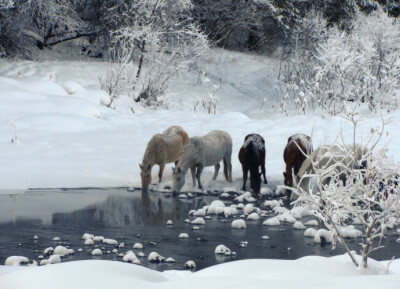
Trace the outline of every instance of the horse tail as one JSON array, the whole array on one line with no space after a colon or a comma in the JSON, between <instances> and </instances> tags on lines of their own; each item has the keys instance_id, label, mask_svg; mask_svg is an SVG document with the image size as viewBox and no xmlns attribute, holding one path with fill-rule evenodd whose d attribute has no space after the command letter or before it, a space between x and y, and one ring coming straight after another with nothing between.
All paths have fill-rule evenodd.
<instances>
[{"instance_id":1,"label":"horse tail","mask_svg":"<svg viewBox=\"0 0 400 289\"><path fill-rule=\"evenodd\" d=\"M229 181L228 171L227 162L225 158L223 158L224 170L224 176L226 181Z\"/></svg>"}]
</instances>

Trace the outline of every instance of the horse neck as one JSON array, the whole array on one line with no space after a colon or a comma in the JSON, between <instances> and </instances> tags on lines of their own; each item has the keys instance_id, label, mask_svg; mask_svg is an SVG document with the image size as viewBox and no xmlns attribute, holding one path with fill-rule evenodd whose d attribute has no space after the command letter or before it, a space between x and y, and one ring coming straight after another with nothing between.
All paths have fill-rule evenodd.
<instances>
[{"instance_id":1,"label":"horse neck","mask_svg":"<svg viewBox=\"0 0 400 289\"><path fill-rule=\"evenodd\" d=\"M185 147L183 152L180 158L177 166L185 173L186 173L189 168L193 166L194 161L192 153L192 149L188 146L186 147Z\"/></svg>"},{"instance_id":2,"label":"horse neck","mask_svg":"<svg viewBox=\"0 0 400 289\"><path fill-rule=\"evenodd\" d=\"M158 146L156 142L157 141L151 140L146 149L144 156L143 155L142 165L146 166L150 164L152 167L156 162L156 157L158 149Z\"/></svg>"},{"instance_id":3,"label":"horse neck","mask_svg":"<svg viewBox=\"0 0 400 289\"><path fill-rule=\"evenodd\" d=\"M246 148L248 156L249 162L248 166L250 170L250 174L252 175L253 174L258 173L258 164L257 166L258 161L259 153L253 142L250 142L247 146Z\"/></svg>"}]
</instances>

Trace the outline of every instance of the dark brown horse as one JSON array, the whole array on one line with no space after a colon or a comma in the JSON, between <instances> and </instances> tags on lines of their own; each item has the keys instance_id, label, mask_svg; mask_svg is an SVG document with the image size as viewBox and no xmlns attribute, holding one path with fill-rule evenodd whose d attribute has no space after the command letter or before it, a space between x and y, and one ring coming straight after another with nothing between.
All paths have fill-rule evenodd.
<instances>
[{"instance_id":1,"label":"dark brown horse","mask_svg":"<svg viewBox=\"0 0 400 289\"><path fill-rule=\"evenodd\" d=\"M268 184L265 174L265 142L263 138L259 135L253 133L246 136L243 144L239 152L239 160L242 164L243 176L243 185L242 190L246 190L246 183L249 170L250 172L250 184L251 188L255 194L259 194L261 185L261 174L263 174L265 184ZM259 173L259 169L260 165L262 173Z\"/></svg>"},{"instance_id":2,"label":"dark brown horse","mask_svg":"<svg viewBox=\"0 0 400 289\"><path fill-rule=\"evenodd\" d=\"M304 134L295 134L288 138L287 144L284 150L283 157L286 164L286 170L287 171L283 172L284 178L284 182L285 186L293 187L293 178L292 171L296 176L306 157L311 154L313 150L312 143L310 137ZM290 196L290 190L286 190L287 196Z\"/></svg>"}]
</instances>

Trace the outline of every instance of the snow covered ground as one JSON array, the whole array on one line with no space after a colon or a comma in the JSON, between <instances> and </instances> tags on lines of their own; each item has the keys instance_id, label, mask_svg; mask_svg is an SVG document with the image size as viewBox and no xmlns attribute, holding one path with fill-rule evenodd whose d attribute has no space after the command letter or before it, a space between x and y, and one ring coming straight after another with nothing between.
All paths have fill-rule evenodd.
<instances>
[{"instance_id":1,"label":"snow covered ground","mask_svg":"<svg viewBox=\"0 0 400 289\"><path fill-rule=\"evenodd\" d=\"M174 79L163 99L168 108L155 111L141 108L127 99L119 99L115 110L102 106L101 102L106 96L99 86L98 77L105 75L109 66L104 63L92 61L53 60L48 58L40 62L0 60L0 152L2 164L0 168L0 193L32 188L115 187L123 186L140 187L139 167L148 139L172 125L181 125L190 136L203 135L214 129L226 130L233 138L233 174L234 184L227 184L220 175L216 181L210 181L213 169L208 167L202 175L203 184L211 189L233 187L237 190L241 187L241 169L237 155L244 138L249 133L259 133L265 138L267 151L266 162L267 176L271 190L283 182L282 173L284 166L282 154L288 137L296 133L310 134L314 126L313 139L314 147L332 142L343 128L345 138L350 142L352 138L352 126L340 117L322 118L318 112L304 116L292 115L287 117L278 112L277 96L280 87L276 77L279 62L273 59L213 49L201 64L212 84L222 85L217 94L219 101L216 115L208 115L198 106L197 113L192 112L195 100L207 98L206 89L197 83L200 73L192 72ZM38 267L11 268L0 265L0 288L124 288L132 286L147 288L241 288L245 287L258 288L329 288L355 288L400 288L400 259L392 263L388 274L382 275L386 269L385 262L370 261L368 270L355 269L346 255L327 258L310 256L293 261L273 260L247 260L218 265L194 273L175 271L157 272L136 265L102 261L81 261ZM381 144L390 141L388 154L396 162L400 161L400 132L397 127L400 122L400 112L396 111L384 116L392 118ZM358 135L365 138L372 127L380 126L380 116L366 113L366 119L359 125ZM167 165L160 188L171 184L171 165ZM190 189L191 183L188 178L185 189ZM154 181L159 168L155 168L153 174Z\"/></svg>"},{"instance_id":2,"label":"snow covered ground","mask_svg":"<svg viewBox=\"0 0 400 289\"><path fill-rule=\"evenodd\" d=\"M204 59L202 66L211 82L222 87L217 93L219 100L216 116L207 114L199 107L193 114L193 103L198 99L204 99L208 96L204 87L196 83L201 74L193 72L178 77L172 81L166 94L163 98L168 108L155 111L141 108L128 99L119 99L116 110L104 107L99 103L107 96L100 90L98 77L106 74L109 65L100 62L47 60L39 62L0 60L0 149L2 157L0 191L34 188L140 186L139 166L147 143L152 136L172 125L181 125L190 136L203 135L214 129L226 130L233 137L233 176L236 188L241 186L241 168L237 155L244 138L249 133L259 133L265 138L267 151L266 160L267 179L272 183L282 184L284 164L282 155L288 136L299 132L309 134L314 126L313 142L315 148L324 143L331 143L337 136L342 126L346 137L351 141L352 129L348 122L339 118L321 118L319 112L305 116L294 115L287 117L278 112L277 96L279 85L276 76L279 63L274 59L219 50L214 50ZM400 118L400 112L393 112L389 115L393 120L387 127L388 134L382 142L391 140L388 154L393 156L395 161L400 161L399 145L400 132L397 128ZM380 124L380 116L372 115L362 122L357 132L365 138L371 128ZM171 165L167 165L163 185L171 183ZM206 168L203 177L204 184L208 186L213 168ZM211 186L226 186L221 175ZM156 166L153 170L153 181L158 171ZM268 101L263 104L264 97ZM131 112L132 105L135 113Z\"/></svg>"},{"instance_id":3,"label":"snow covered ground","mask_svg":"<svg viewBox=\"0 0 400 289\"><path fill-rule=\"evenodd\" d=\"M237 261L213 266L195 273L188 271L166 271L161 273L137 265L108 261L80 261L37 267L12 267L0 266L0 288L5 289L37 289L56 288L61 289L80 288L91 289L106 288L110 289L117 288L193 288L285 288L343 288L367 288L397 289L400 283L400 260L395 260L386 274L386 263L370 260L369 270L361 270L354 267L347 256L342 255L329 258L314 256L305 257L294 261L280 260L262 260L258 259Z\"/></svg>"}]
</instances>

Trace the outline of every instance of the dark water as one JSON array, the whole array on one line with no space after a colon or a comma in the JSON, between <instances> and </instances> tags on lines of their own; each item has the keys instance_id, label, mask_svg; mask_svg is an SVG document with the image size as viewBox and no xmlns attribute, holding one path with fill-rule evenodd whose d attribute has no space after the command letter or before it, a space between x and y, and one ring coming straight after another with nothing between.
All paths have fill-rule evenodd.
<instances>
[{"instance_id":1,"label":"dark water","mask_svg":"<svg viewBox=\"0 0 400 289\"><path fill-rule=\"evenodd\" d=\"M193 230L191 225L184 222L190 210L197 209L209 204L216 198L211 196L202 196L187 200L182 200L163 193L151 193L143 198L140 191L129 192L123 188L117 189L46 190L30 191L23 194L0 195L0 264L4 264L6 257L13 255L25 256L40 262L38 258L46 247L61 245L75 249L75 254L62 259L63 262L76 260L93 259L122 260L113 253L95 257L90 254L94 247L84 245L81 238L84 233L115 239L126 246L118 250L123 253L131 249L136 253L143 251L146 257L140 259L142 265L156 270L181 269L186 261L194 259L198 270L218 263L251 258L264 258L295 259L308 255L330 256L345 253L341 245L333 251L330 244L322 245L313 243L313 239L303 237L304 230L292 230L292 223L276 227L262 226L262 221L247 221L247 230L231 229L232 220L214 216L197 230ZM372 257L379 260L389 259L393 256L400 257L400 245L395 242L397 237L392 229L383 244L385 248L376 252ZM161 256L174 258L177 262L170 264L165 263L155 264L147 262L148 254L156 250ZM215 255L214 250L218 244L224 244L238 255L228 257ZM350 248L358 251L360 239L350 240ZM138 241L144 245L144 250L133 250L132 245ZM110 251L116 247L95 242L98 246ZM178 235L183 232L190 234L188 239L179 239ZM238 245L242 241L248 241L248 246L243 248ZM173 226L166 226L167 220L173 220ZM270 240L261 240L262 235L268 235ZM60 242L53 241L53 237L60 237ZM37 234L38 240L32 239ZM83 252L77 252L80 247ZM305 217L302 222L308 221Z\"/></svg>"}]
</instances>

